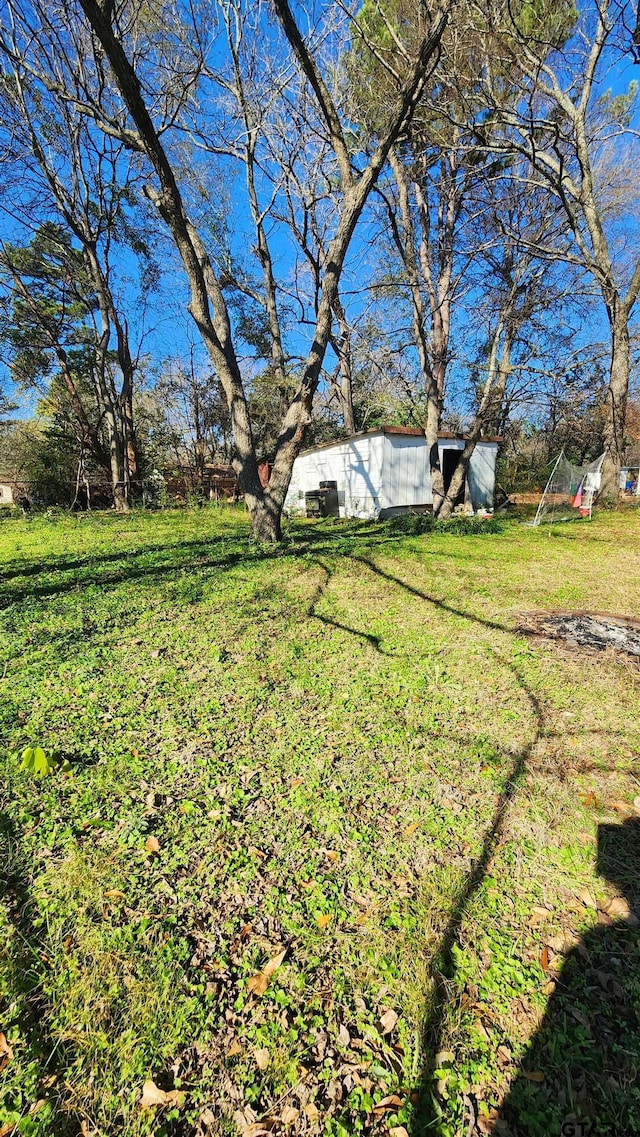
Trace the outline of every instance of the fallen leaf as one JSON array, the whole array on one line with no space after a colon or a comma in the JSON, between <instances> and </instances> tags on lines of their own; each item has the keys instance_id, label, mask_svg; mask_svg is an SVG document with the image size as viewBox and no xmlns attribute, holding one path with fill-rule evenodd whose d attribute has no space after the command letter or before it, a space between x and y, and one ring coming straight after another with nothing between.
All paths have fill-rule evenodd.
<instances>
[{"instance_id":1,"label":"fallen leaf","mask_svg":"<svg viewBox=\"0 0 640 1137\"><path fill-rule=\"evenodd\" d=\"M248 853L253 856L260 860L265 860L268 855L256 847L250 846L248 849Z\"/></svg>"},{"instance_id":2,"label":"fallen leaf","mask_svg":"<svg viewBox=\"0 0 640 1137\"><path fill-rule=\"evenodd\" d=\"M145 843L145 847L148 853L152 854L152 855L160 853L160 844L158 840L155 836L151 835L147 838Z\"/></svg>"},{"instance_id":3,"label":"fallen leaf","mask_svg":"<svg viewBox=\"0 0 640 1137\"><path fill-rule=\"evenodd\" d=\"M313 1123L317 1122L319 1119L319 1112L316 1106L313 1102L311 1102L304 1106L304 1112L309 1121Z\"/></svg>"},{"instance_id":4,"label":"fallen leaf","mask_svg":"<svg viewBox=\"0 0 640 1137\"><path fill-rule=\"evenodd\" d=\"M256 1048L254 1051L254 1057L259 1070L263 1071L266 1070L269 1065L270 1059L270 1051L266 1048Z\"/></svg>"},{"instance_id":5,"label":"fallen leaf","mask_svg":"<svg viewBox=\"0 0 640 1137\"><path fill-rule=\"evenodd\" d=\"M631 926L636 927L640 924L638 918L631 909L627 901L622 897L614 897L603 904L602 909L608 916L615 920L619 919L624 921Z\"/></svg>"},{"instance_id":6,"label":"fallen leaf","mask_svg":"<svg viewBox=\"0 0 640 1137\"><path fill-rule=\"evenodd\" d=\"M390 1137L409 1137L407 1130L404 1126L397 1126L389 1128L389 1133Z\"/></svg>"},{"instance_id":7,"label":"fallen leaf","mask_svg":"<svg viewBox=\"0 0 640 1137\"><path fill-rule=\"evenodd\" d=\"M341 1024L338 1031L338 1038L340 1042L343 1046L349 1046L351 1041L349 1033L346 1027L342 1024Z\"/></svg>"},{"instance_id":8,"label":"fallen leaf","mask_svg":"<svg viewBox=\"0 0 640 1137\"><path fill-rule=\"evenodd\" d=\"M228 1048L226 1052L226 1057L228 1058L236 1056L242 1052L242 1046L237 1039L232 1041Z\"/></svg>"},{"instance_id":9,"label":"fallen leaf","mask_svg":"<svg viewBox=\"0 0 640 1137\"><path fill-rule=\"evenodd\" d=\"M286 1106L282 1111L280 1117L281 1124L290 1125L294 1124L299 1116L300 1111L294 1107L290 1106Z\"/></svg>"},{"instance_id":10,"label":"fallen leaf","mask_svg":"<svg viewBox=\"0 0 640 1137\"><path fill-rule=\"evenodd\" d=\"M4 1033L0 1032L0 1072L2 1072L8 1065L14 1057L12 1049L8 1043Z\"/></svg>"},{"instance_id":11,"label":"fallen leaf","mask_svg":"<svg viewBox=\"0 0 640 1137\"><path fill-rule=\"evenodd\" d=\"M548 970L549 966L549 950L546 943L543 948L542 952L540 956L540 965L543 971Z\"/></svg>"},{"instance_id":12,"label":"fallen leaf","mask_svg":"<svg viewBox=\"0 0 640 1137\"><path fill-rule=\"evenodd\" d=\"M615 800L609 803L609 809L610 809L624 816L630 816L633 812L633 806L629 803L623 800Z\"/></svg>"},{"instance_id":13,"label":"fallen leaf","mask_svg":"<svg viewBox=\"0 0 640 1137\"><path fill-rule=\"evenodd\" d=\"M578 898L584 905L586 907L596 910L598 906L596 901L593 896L587 888L583 888L578 894Z\"/></svg>"},{"instance_id":14,"label":"fallen leaf","mask_svg":"<svg viewBox=\"0 0 640 1137\"><path fill-rule=\"evenodd\" d=\"M105 891L105 897L112 899L125 899L125 893L118 889L110 889Z\"/></svg>"},{"instance_id":15,"label":"fallen leaf","mask_svg":"<svg viewBox=\"0 0 640 1137\"><path fill-rule=\"evenodd\" d=\"M332 919L332 914L330 913L318 915L316 921L319 927L323 929L329 924Z\"/></svg>"},{"instance_id":16,"label":"fallen leaf","mask_svg":"<svg viewBox=\"0 0 640 1137\"><path fill-rule=\"evenodd\" d=\"M385 1112L394 1112L403 1105L402 1099L396 1094L392 1094L385 1097L373 1105L373 1110L374 1114L381 1114Z\"/></svg>"},{"instance_id":17,"label":"fallen leaf","mask_svg":"<svg viewBox=\"0 0 640 1137\"><path fill-rule=\"evenodd\" d=\"M549 917L551 913L547 908L540 906L533 906L529 920L529 925L535 925L540 923Z\"/></svg>"},{"instance_id":18,"label":"fallen leaf","mask_svg":"<svg viewBox=\"0 0 640 1137\"><path fill-rule=\"evenodd\" d=\"M405 837L409 837L413 835L417 831L419 827L419 823L411 823L405 828L404 833Z\"/></svg>"},{"instance_id":19,"label":"fallen leaf","mask_svg":"<svg viewBox=\"0 0 640 1137\"><path fill-rule=\"evenodd\" d=\"M398 1014L392 1009L388 1009L380 1016L379 1025L380 1033L384 1035L391 1033L394 1029L398 1021Z\"/></svg>"},{"instance_id":20,"label":"fallen leaf","mask_svg":"<svg viewBox=\"0 0 640 1137\"><path fill-rule=\"evenodd\" d=\"M332 864L338 861L339 855L337 851L333 850L326 850L326 857Z\"/></svg>"},{"instance_id":21,"label":"fallen leaf","mask_svg":"<svg viewBox=\"0 0 640 1137\"><path fill-rule=\"evenodd\" d=\"M452 1051L442 1050L436 1054L435 1060L436 1068L452 1064L456 1058Z\"/></svg>"},{"instance_id":22,"label":"fallen leaf","mask_svg":"<svg viewBox=\"0 0 640 1137\"><path fill-rule=\"evenodd\" d=\"M585 794L581 795L584 806L588 808L597 808L598 802L596 795L593 791L590 791Z\"/></svg>"},{"instance_id":23,"label":"fallen leaf","mask_svg":"<svg viewBox=\"0 0 640 1137\"><path fill-rule=\"evenodd\" d=\"M153 1080L149 1079L144 1083L141 1097L139 1103L140 1108L144 1110L149 1110L161 1106L175 1106L179 1108L183 1105L185 1096L183 1092L175 1090L169 1091L164 1091L155 1084Z\"/></svg>"},{"instance_id":24,"label":"fallen leaf","mask_svg":"<svg viewBox=\"0 0 640 1137\"><path fill-rule=\"evenodd\" d=\"M268 987L272 976L282 963L286 954L286 947L279 954L268 961L262 969L262 970L249 979L247 987L248 992L256 995L261 996L265 993Z\"/></svg>"},{"instance_id":25,"label":"fallen leaf","mask_svg":"<svg viewBox=\"0 0 640 1137\"><path fill-rule=\"evenodd\" d=\"M13 1122L8 1122L0 1127L0 1137L11 1137L15 1132L17 1123Z\"/></svg>"},{"instance_id":26,"label":"fallen leaf","mask_svg":"<svg viewBox=\"0 0 640 1137\"><path fill-rule=\"evenodd\" d=\"M303 779L299 777L294 777L290 782L290 789L294 789L298 787L303 784Z\"/></svg>"},{"instance_id":27,"label":"fallen leaf","mask_svg":"<svg viewBox=\"0 0 640 1137\"><path fill-rule=\"evenodd\" d=\"M485 1137L490 1137L497 1132L496 1127L499 1120L499 1115L497 1110L490 1108L488 1116L481 1114L478 1116L476 1124L478 1131Z\"/></svg>"},{"instance_id":28,"label":"fallen leaf","mask_svg":"<svg viewBox=\"0 0 640 1137\"><path fill-rule=\"evenodd\" d=\"M542 1084L545 1080L545 1076L543 1072L538 1070L532 1071L523 1070L524 1077L529 1081L539 1084Z\"/></svg>"}]
</instances>

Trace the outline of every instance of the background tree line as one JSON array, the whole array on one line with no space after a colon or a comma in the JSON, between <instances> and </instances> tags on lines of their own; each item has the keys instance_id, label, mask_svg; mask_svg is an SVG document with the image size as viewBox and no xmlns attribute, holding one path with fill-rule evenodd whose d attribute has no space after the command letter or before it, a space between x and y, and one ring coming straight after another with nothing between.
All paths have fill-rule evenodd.
<instances>
[{"instance_id":1,"label":"background tree line","mask_svg":"<svg viewBox=\"0 0 640 1137\"><path fill-rule=\"evenodd\" d=\"M20 461L59 481L58 497L82 501L81 486L97 478L118 510L128 509L155 468L188 465L197 475L208 461L232 461L258 537L276 541L293 461L304 445L389 421L422 426L428 441L436 513L449 516L478 438L504 434L511 473L521 481L541 477L552 450L564 444L576 458L605 452L604 489L613 498L633 423L634 315L640 283L633 7L618 0L584 3L371 0L290 5L287 0L216 0L188 6L153 0L143 6L94 0L6 0L0 25L0 100L3 162L0 231L0 342L13 399L37 401L38 422L4 425L0 462ZM438 460L437 435L451 426L468 435L462 459L446 493ZM263 486L257 466L266 459L272 472Z\"/></svg>"}]
</instances>

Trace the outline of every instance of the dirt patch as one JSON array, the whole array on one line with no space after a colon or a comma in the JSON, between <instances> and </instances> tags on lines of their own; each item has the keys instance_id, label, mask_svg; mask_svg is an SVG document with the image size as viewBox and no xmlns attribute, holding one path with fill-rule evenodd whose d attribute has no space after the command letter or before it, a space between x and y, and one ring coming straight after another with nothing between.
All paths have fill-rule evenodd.
<instances>
[{"instance_id":1,"label":"dirt patch","mask_svg":"<svg viewBox=\"0 0 640 1137\"><path fill-rule=\"evenodd\" d=\"M544 636L565 641L570 645L602 650L609 648L626 653L640 661L640 621L632 618L597 612L565 612L543 611L523 614L518 625L519 629L527 634Z\"/></svg>"}]
</instances>

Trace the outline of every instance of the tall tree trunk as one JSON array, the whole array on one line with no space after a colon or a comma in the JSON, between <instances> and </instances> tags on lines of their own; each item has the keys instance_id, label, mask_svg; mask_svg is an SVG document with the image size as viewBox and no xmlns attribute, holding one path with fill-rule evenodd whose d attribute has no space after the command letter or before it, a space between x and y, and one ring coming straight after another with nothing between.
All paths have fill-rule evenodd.
<instances>
[{"instance_id":1,"label":"tall tree trunk","mask_svg":"<svg viewBox=\"0 0 640 1137\"><path fill-rule=\"evenodd\" d=\"M612 345L610 376L607 392L604 431L604 442L605 456L603 464L600 497L609 501L616 501L619 495L619 476L624 454L624 441L626 410L630 373L630 339L626 311L617 313L611 323Z\"/></svg>"},{"instance_id":2,"label":"tall tree trunk","mask_svg":"<svg viewBox=\"0 0 640 1137\"><path fill-rule=\"evenodd\" d=\"M338 357L339 369L339 378L335 384L342 414L345 431L349 436L356 432L356 428L353 401L353 385L351 339L351 330L342 304L338 296L334 304L334 311L340 334L332 337L332 345Z\"/></svg>"},{"instance_id":3,"label":"tall tree trunk","mask_svg":"<svg viewBox=\"0 0 640 1137\"><path fill-rule=\"evenodd\" d=\"M503 312L493 336L488 363L487 376L479 405L468 437L446 493L442 500L437 514L441 520L449 520L455 507L455 503L465 484L471 460L477 444L489 423L498 420L511 368L511 355L516 329L511 321L512 309L509 305L507 311Z\"/></svg>"}]
</instances>

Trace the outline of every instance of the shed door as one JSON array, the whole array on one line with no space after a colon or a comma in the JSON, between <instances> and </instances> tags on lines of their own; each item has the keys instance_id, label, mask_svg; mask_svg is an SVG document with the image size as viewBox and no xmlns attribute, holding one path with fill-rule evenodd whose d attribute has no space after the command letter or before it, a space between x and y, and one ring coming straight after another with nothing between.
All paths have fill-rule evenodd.
<instances>
[{"instance_id":1,"label":"shed door","mask_svg":"<svg viewBox=\"0 0 640 1137\"><path fill-rule=\"evenodd\" d=\"M462 450L451 448L444 448L442 454L442 468L445 493L448 491L452 478L462 454ZM464 484L454 502L454 507L460 504L464 504L465 492Z\"/></svg>"}]
</instances>

